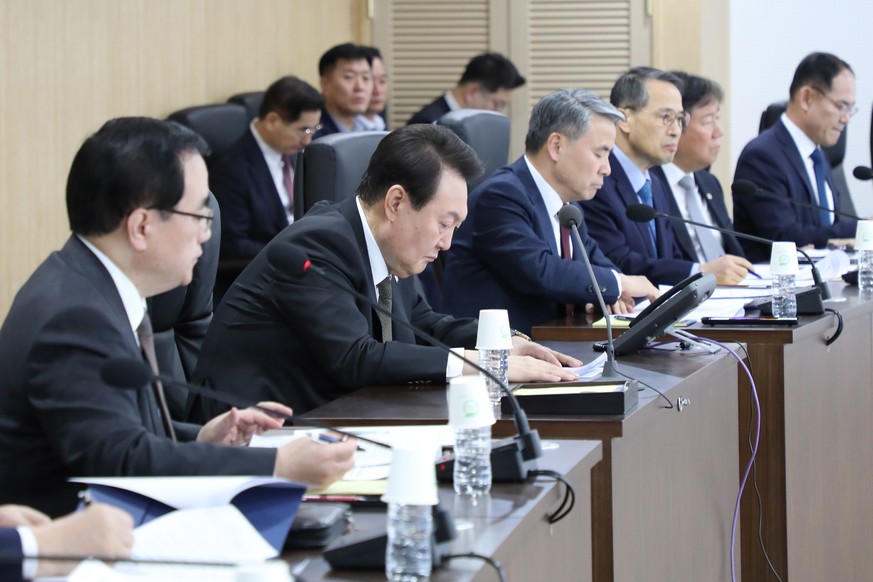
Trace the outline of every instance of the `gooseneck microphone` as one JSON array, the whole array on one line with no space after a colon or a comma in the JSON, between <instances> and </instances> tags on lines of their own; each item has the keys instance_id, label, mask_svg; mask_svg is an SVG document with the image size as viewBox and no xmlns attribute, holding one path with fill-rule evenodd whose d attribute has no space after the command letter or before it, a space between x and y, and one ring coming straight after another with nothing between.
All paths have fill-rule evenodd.
<instances>
[{"instance_id":1,"label":"gooseneck microphone","mask_svg":"<svg viewBox=\"0 0 873 582\"><path fill-rule=\"evenodd\" d=\"M164 385L185 389L192 393L232 406L242 409L247 408L254 408L274 417L292 421L295 425L304 425L324 429L378 446L391 449L391 445L347 432L325 424L298 416L289 415L272 409L248 402L243 398L179 381L170 376L162 375L153 375L151 371L141 359L120 357L106 360L101 369L101 378L108 384L117 388L136 390L151 383L156 380L160 380Z\"/></svg>"},{"instance_id":2,"label":"gooseneck microphone","mask_svg":"<svg viewBox=\"0 0 873 582\"><path fill-rule=\"evenodd\" d=\"M873 180L873 171L870 167L860 166L856 166L853 171L853 176L857 179L862 181L866 181Z\"/></svg>"},{"instance_id":3,"label":"gooseneck microphone","mask_svg":"<svg viewBox=\"0 0 873 582\"><path fill-rule=\"evenodd\" d=\"M574 239L581 252L582 257L595 292L601 310L605 318L607 334L606 359L602 374L602 378L618 378L615 368L615 358L613 336L611 319L597 279L592 267L587 251L580 236L578 228L582 221L582 210L574 204L566 204L558 211L558 219L561 226L568 229L573 233Z\"/></svg>"},{"instance_id":4,"label":"gooseneck microphone","mask_svg":"<svg viewBox=\"0 0 873 582\"><path fill-rule=\"evenodd\" d=\"M627 207L626 216L633 222L647 222L657 217L714 230L737 237L772 246L775 241L765 238L686 219L658 211L645 204L634 204ZM797 247L797 252L801 253L811 266L811 272L815 286L820 290L822 300L831 299L830 290L826 283L822 281L820 273L809 255L802 249Z\"/></svg>"},{"instance_id":5,"label":"gooseneck microphone","mask_svg":"<svg viewBox=\"0 0 873 582\"><path fill-rule=\"evenodd\" d=\"M521 481L527 478L529 471L536 469L536 459L542 456L542 447L538 432L530 428L526 414L511 391L491 373L471 360L453 351L441 341L404 320L398 318L372 300L369 296L354 289L347 289L353 296L362 301L378 312L391 318L392 322L407 329L421 339L461 360L486 376L500 386L512 408L517 435L513 437L510 446L492 450L492 476L494 481ZM301 276L310 271L326 278L326 274L322 269L315 267L302 251L289 243L276 243L269 246L267 253L269 261L290 276Z\"/></svg>"},{"instance_id":6,"label":"gooseneck microphone","mask_svg":"<svg viewBox=\"0 0 873 582\"><path fill-rule=\"evenodd\" d=\"M787 198L760 188L752 182L747 180L736 180L731 187L733 193L745 197L756 195L769 199L785 202L794 205L821 211L825 211L835 215L855 220L861 220L858 216L848 213L832 209L812 203ZM860 169L871 169L859 167L855 169L855 173Z\"/></svg>"}]
</instances>

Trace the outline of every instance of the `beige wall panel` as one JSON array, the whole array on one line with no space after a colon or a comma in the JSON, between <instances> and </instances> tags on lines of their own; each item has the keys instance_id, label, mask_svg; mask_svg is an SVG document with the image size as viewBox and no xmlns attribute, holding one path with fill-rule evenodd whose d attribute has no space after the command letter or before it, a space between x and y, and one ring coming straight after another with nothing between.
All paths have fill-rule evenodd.
<instances>
[{"instance_id":1,"label":"beige wall panel","mask_svg":"<svg viewBox=\"0 0 873 582\"><path fill-rule=\"evenodd\" d=\"M81 141L109 118L122 115L163 116L185 106L222 101L235 92L261 89L282 74L293 73L318 86L317 61L323 50L344 41L366 42L370 41L366 0L31 0L0 0L0 229L0 318L4 317L16 291L42 259L69 235L64 208L64 183L70 162Z\"/></svg>"}]
</instances>

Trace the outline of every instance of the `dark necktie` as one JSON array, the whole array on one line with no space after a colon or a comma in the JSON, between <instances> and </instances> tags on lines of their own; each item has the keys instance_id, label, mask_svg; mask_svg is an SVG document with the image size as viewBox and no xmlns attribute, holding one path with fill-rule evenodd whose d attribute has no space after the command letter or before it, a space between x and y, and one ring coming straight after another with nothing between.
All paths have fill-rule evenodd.
<instances>
[{"instance_id":1,"label":"dark necktie","mask_svg":"<svg viewBox=\"0 0 873 582\"><path fill-rule=\"evenodd\" d=\"M379 283L377 287L378 293L378 305L388 313L383 313L380 309L377 313L381 325L382 337L382 342L387 342L392 340L392 321L389 314L392 312L392 292L391 277L390 275Z\"/></svg>"},{"instance_id":2,"label":"dark necktie","mask_svg":"<svg viewBox=\"0 0 873 582\"><path fill-rule=\"evenodd\" d=\"M567 227L560 226L561 242L561 255L564 260L572 260L572 250L570 235L570 231ZM575 312L575 306L572 302L564 305L565 313L567 317L572 317Z\"/></svg>"},{"instance_id":3,"label":"dark necktie","mask_svg":"<svg viewBox=\"0 0 873 582\"><path fill-rule=\"evenodd\" d=\"M142 321L140 325L137 329L137 334L143 354L154 375L158 375L160 373L158 368L153 335L153 331L148 313L145 313ZM177 440L169 411L167 405L163 389L162 383L157 379L152 382L153 388L159 407L163 423L167 434L174 442Z\"/></svg>"},{"instance_id":4,"label":"dark necktie","mask_svg":"<svg viewBox=\"0 0 873 582\"><path fill-rule=\"evenodd\" d=\"M651 180L646 180L644 184L637 193L640 200L643 204L653 207L653 196L651 186ZM652 243L652 247L657 257L656 232L656 228L654 219L648 222L648 224Z\"/></svg>"},{"instance_id":5,"label":"dark necktie","mask_svg":"<svg viewBox=\"0 0 873 582\"><path fill-rule=\"evenodd\" d=\"M290 214L293 214L293 210L294 206L293 202L294 182L294 170L291 158L290 156L282 156L283 168L283 179L289 203Z\"/></svg>"},{"instance_id":6,"label":"dark necktie","mask_svg":"<svg viewBox=\"0 0 873 582\"><path fill-rule=\"evenodd\" d=\"M694 179L691 175L686 175L679 182L680 187L682 187L686 195L686 205L691 221L708 224L708 222L703 211L703 202L699 194L695 184ZM708 262L716 259L725 254L715 234L712 230L702 227L694 226L694 231L700 245L703 256L703 262Z\"/></svg>"},{"instance_id":7,"label":"dark necktie","mask_svg":"<svg viewBox=\"0 0 873 582\"><path fill-rule=\"evenodd\" d=\"M816 148L810 156L813 162L813 167L816 180L816 187L818 195L818 199L817 204L823 208L829 208L826 191L826 170L824 154L820 148ZM824 210L820 210L820 218L822 224L832 224L832 220L831 213Z\"/></svg>"}]
</instances>

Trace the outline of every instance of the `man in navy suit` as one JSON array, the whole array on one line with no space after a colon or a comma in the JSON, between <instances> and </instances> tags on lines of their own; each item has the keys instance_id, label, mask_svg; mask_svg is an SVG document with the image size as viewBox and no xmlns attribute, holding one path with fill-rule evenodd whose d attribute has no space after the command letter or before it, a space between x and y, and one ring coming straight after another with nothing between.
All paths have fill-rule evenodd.
<instances>
[{"instance_id":1,"label":"man in navy suit","mask_svg":"<svg viewBox=\"0 0 873 582\"><path fill-rule=\"evenodd\" d=\"M371 66L372 54L368 47L345 43L333 47L323 54L319 62L320 87L324 98L324 105L321 118L322 126L315 135L315 139L328 135L342 132L363 131L369 129L360 119L367 111L373 90L373 83Z\"/></svg>"},{"instance_id":2,"label":"man in navy suit","mask_svg":"<svg viewBox=\"0 0 873 582\"><path fill-rule=\"evenodd\" d=\"M652 168L650 172L661 179L667 187L669 210L671 215L731 230L733 226L725 206L722 188L718 179L706 169L715 162L720 150L720 139L723 133L720 123L720 108L723 98L723 90L715 81L681 72L672 72L683 82L682 100L684 109L689 115L688 125L681 136L673 162ZM674 223L673 227L675 238L684 258L701 263L729 254L742 257L744 254L736 236L688 224Z\"/></svg>"},{"instance_id":3,"label":"man in navy suit","mask_svg":"<svg viewBox=\"0 0 873 582\"><path fill-rule=\"evenodd\" d=\"M294 165L297 154L312 141L314 132L318 130L321 116L322 97L312 86L292 75L276 80L266 91L258 116L237 143L211 163L210 186L218 201L222 216L222 225L220 255L221 259L251 259L277 234L293 220L293 185Z\"/></svg>"},{"instance_id":4,"label":"man in navy suit","mask_svg":"<svg viewBox=\"0 0 873 582\"><path fill-rule=\"evenodd\" d=\"M531 327L566 313L567 305L584 305L598 301L579 248L570 251L567 245L569 233L559 225L557 214L564 205L593 198L610 170L607 157L615 142L615 123L623 117L616 109L594 94L580 89L563 89L546 96L533 109L526 139L526 153L520 159L500 169L482 183L470 196L467 220L461 225L448 256L444 293L444 309L456 316L476 316L483 307L508 309L511 324L528 334ZM620 273L588 235L583 223L580 234L606 301L612 305L614 311L622 313L632 310L638 297L654 298L658 292L645 277L629 277Z\"/></svg>"},{"instance_id":5,"label":"man in navy suit","mask_svg":"<svg viewBox=\"0 0 873 582\"><path fill-rule=\"evenodd\" d=\"M840 212L841 193L833 183L830 165L820 149L835 144L851 118L858 110L855 104L856 86L854 73L846 62L829 53L812 53L803 59L797 68L791 84L789 105L779 121L748 143L738 159L734 180L749 180L763 190L780 196L784 201L754 195L734 196L734 220L738 230L766 238L794 242L799 246L812 245L823 248L831 238L854 238L857 222L826 211L797 206L790 201L810 203ZM741 240L748 257L755 261L767 260L770 253L769 246Z\"/></svg>"},{"instance_id":6,"label":"man in navy suit","mask_svg":"<svg viewBox=\"0 0 873 582\"><path fill-rule=\"evenodd\" d=\"M655 211L669 212L666 187L661 180L650 175L649 168L672 161L678 147L679 137L689 119L682 107L681 82L675 75L647 67L639 67L630 70L619 78L611 91L610 100L626 117L617 124L616 146L609 158L611 171L597 197L583 203L588 230L606 256L626 274L643 275L656 284L675 284L699 271L714 273L719 284L737 284L745 277L751 264L743 258L726 255L704 264L684 258L675 243L672 224L662 219L654 219L646 223L636 223L627 218L626 211L629 206L642 203L654 207Z\"/></svg>"},{"instance_id":7,"label":"man in navy suit","mask_svg":"<svg viewBox=\"0 0 873 582\"><path fill-rule=\"evenodd\" d=\"M424 107L411 117L407 124L426 123L434 123L444 115L456 109L480 109L501 112L511 100L511 91L525 84L525 79L510 60L497 53L483 53L470 60L455 88L445 93Z\"/></svg>"}]
</instances>

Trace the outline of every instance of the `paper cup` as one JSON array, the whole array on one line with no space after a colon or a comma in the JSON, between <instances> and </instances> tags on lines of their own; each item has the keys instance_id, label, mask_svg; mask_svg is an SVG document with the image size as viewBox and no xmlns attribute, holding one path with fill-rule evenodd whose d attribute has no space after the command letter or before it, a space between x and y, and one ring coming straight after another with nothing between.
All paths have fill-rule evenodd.
<instances>
[{"instance_id":1,"label":"paper cup","mask_svg":"<svg viewBox=\"0 0 873 582\"><path fill-rule=\"evenodd\" d=\"M857 222L857 227L854 248L857 250L873 250L873 221L869 220L861 220Z\"/></svg>"},{"instance_id":2,"label":"paper cup","mask_svg":"<svg viewBox=\"0 0 873 582\"><path fill-rule=\"evenodd\" d=\"M461 376L450 380L447 392L449 424L453 429L465 429L480 428L492 425L496 422L485 379L479 376Z\"/></svg>"},{"instance_id":3,"label":"paper cup","mask_svg":"<svg viewBox=\"0 0 873 582\"><path fill-rule=\"evenodd\" d=\"M480 350L489 349L512 349L511 330L507 310L497 309L490 309L488 310L480 310L479 317L476 349Z\"/></svg>"},{"instance_id":4,"label":"paper cup","mask_svg":"<svg viewBox=\"0 0 873 582\"><path fill-rule=\"evenodd\" d=\"M236 582L291 582L292 580L289 564L282 560L270 560L265 562L244 564L237 566L235 578Z\"/></svg>"},{"instance_id":5,"label":"paper cup","mask_svg":"<svg viewBox=\"0 0 873 582\"><path fill-rule=\"evenodd\" d=\"M794 242L774 242L772 246L770 267L771 269L771 275L796 275L799 271L796 247Z\"/></svg>"},{"instance_id":6,"label":"paper cup","mask_svg":"<svg viewBox=\"0 0 873 582\"><path fill-rule=\"evenodd\" d=\"M386 492L382 497L383 502L410 505L436 505L438 501L434 459L432 447L419 445L393 449L392 461L388 479Z\"/></svg>"}]
</instances>

